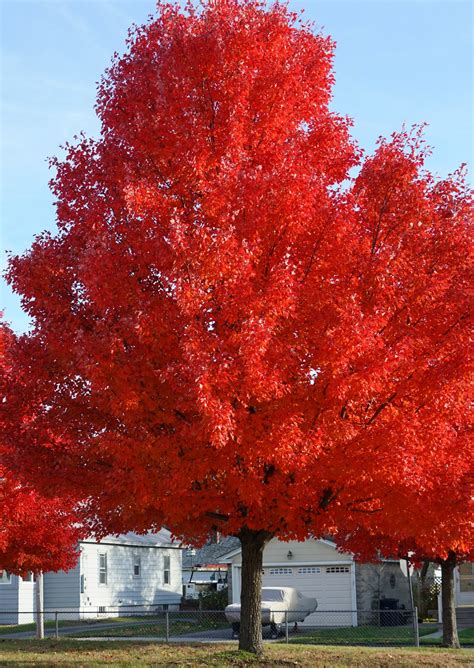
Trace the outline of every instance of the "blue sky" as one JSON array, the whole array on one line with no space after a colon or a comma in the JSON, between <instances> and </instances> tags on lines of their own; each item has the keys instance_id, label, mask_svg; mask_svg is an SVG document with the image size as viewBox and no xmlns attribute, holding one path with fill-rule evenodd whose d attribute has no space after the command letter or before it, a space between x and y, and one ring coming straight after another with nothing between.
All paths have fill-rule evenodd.
<instances>
[{"instance_id":1,"label":"blue sky","mask_svg":"<svg viewBox=\"0 0 474 668\"><path fill-rule=\"evenodd\" d=\"M48 187L49 173L45 157L60 154L59 146L81 131L94 135L98 127L94 112L95 85L114 51L123 52L127 28L133 22L142 23L154 9L154 0L1 0L2 81L1 150L1 264L5 265L6 251L21 252L30 245L34 235L45 229L54 229L54 211ZM336 77L333 108L354 118L354 134L364 149L371 150L377 137L399 129L403 123L428 122L427 140L435 149L428 167L443 176L454 170L461 162L473 163L473 135L472 4L467 0L291 0L290 7L305 10L306 17L313 20L337 41L335 65ZM21 311L18 299L3 282L0 286L0 307L15 331L20 332L28 328L28 319Z\"/></svg>"}]
</instances>

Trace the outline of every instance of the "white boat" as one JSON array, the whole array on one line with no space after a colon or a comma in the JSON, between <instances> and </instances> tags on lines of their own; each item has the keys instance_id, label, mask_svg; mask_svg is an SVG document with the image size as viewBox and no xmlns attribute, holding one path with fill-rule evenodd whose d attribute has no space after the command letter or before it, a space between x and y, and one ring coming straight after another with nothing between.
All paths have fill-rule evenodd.
<instances>
[{"instance_id":1,"label":"white boat","mask_svg":"<svg viewBox=\"0 0 474 668\"><path fill-rule=\"evenodd\" d=\"M317 609L317 600L314 598L305 597L301 592L294 588L290 587L266 587L262 589L261 600L262 626L271 626L271 636L276 637L282 627L286 622L294 624L298 622L302 622L306 617ZM232 624L233 635L237 636L240 629L241 604L234 603L229 605L225 609L225 615L228 622Z\"/></svg>"}]
</instances>

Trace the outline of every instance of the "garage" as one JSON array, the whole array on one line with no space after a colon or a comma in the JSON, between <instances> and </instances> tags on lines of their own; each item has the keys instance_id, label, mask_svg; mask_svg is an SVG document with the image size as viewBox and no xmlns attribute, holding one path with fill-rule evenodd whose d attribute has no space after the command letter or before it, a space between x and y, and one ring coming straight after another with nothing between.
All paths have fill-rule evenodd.
<instances>
[{"instance_id":1,"label":"garage","mask_svg":"<svg viewBox=\"0 0 474 668\"><path fill-rule=\"evenodd\" d=\"M263 559L263 586L286 586L298 589L306 596L316 598L318 602L318 610L306 618L304 625L331 626L348 626L357 625L355 586L355 568L351 555L340 554L331 541L309 540L300 543L295 541L287 543L273 539L265 549ZM226 556L231 559L232 575L232 602L240 602L241 562L240 549Z\"/></svg>"}]
</instances>

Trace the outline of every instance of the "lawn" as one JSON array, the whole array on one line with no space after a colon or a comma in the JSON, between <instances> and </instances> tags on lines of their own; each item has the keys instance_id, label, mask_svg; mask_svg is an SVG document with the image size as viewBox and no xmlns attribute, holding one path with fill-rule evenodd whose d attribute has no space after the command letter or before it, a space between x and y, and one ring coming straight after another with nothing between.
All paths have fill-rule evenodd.
<instances>
[{"instance_id":1,"label":"lawn","mask_svg":"<svg viewBox=\"0 0 474 668\"><path fill-rule=\"evenodd\" d=\"M90 628L73 633L74 637L83 636L106 637L140 637L155 636L163 638L166 633L164 620L155 621L157 620L143 621L143 619L140 623L119 625L115 628L99 629ZM218 630L219 629L228 628L230 638L230 627L227 621L215 621L208 619L204 619L200 622L197 618L191 619L186 619L174 620L170 618L169 627L169 635L172 637L186 634Z\"/></svg>"},{"instance_id":2,"label":"lawn","mask_svg":"<svg viewBox=\"0 0 474 668\"><path fill-rule=\"evenodd\" d=\"M13 625L0 625L0 636L3 634L10 634L20 632L35 631L36 625L34 622L32 623ZM59 627L75 626L82 623L79 621L65 620L63 621L59 621ZM44 625L46 629L55 629L55 621L46 621Z\"/></svg>"},{"instance_id":3,"label":"lawn","mask_svg":"<svg viewBox=\"0 0 474 668\"><path fill-rule=\"evenodd\" d=\"M470 644L474 645L474 627L472 628L465 629L459 631L459 637L462 643L465 644Z\"/></svg>"},{"instance_id":4,"label":"lawn","mask_svg":"<svg viewBox=\"0 0 474 668\"><path fill-rule=\"evenodd\" d=\"M300 627L299 633L295 635L290 634L289 639L291 643L298 644L309 644L313 643L324 644L375 644L414 645L414 631L411 625L391 627L367 626L332 628L307 629ZM420 636L430 634L437 630L436 624L430 625L423 625L419 627Z\"/></svg>"},{"instance_id":5,"label":"lawn","mask_svg":"<svg viewBox=\"0 0 474 668\"><path fill-rule=\"evenodd\" d=\"M395 627L363 626L355 627L323 628L302 628L295 634L290 627L289 642L296 644L336 644L350 645L359 644L414 645L414 636L413 627L407 625ZM145 620L138 624L125 624L112 628L97 629L91 628L72 632L69 637L91 636L108 638L113 637L134 638L155 636L162 639L165 635L164 620ZM226 621L203 618L200 622L197 618L186 619L185 614L183 618L174 620L170 616L169 635L174 637L192 633L201 633L205 636L206 632L222 629L228 629L230 638L230 626ZM420 636L430 634L437 630L437 624L426 624L420 627Z\"/></svg>"},{"instance_id":6,"label":"lawn","mask_svg":"<svg viewBox=\"0 0 474 668\"><path fill-rule=\"evenodd\" d=\"M142 616L132 617L128 616L126 617L103 617L91 618L86 620L72 619L59 619L58 624L60 628L82 626L86 629L97 624L133 623L146 621L158 623L157 617L146 617ZM35 631L36 627L36 623L26 623L28 624L8 625L0 625L0 636L3 634L10 634L20 632ZM44 625L46 629L55 629L55 620L52 621L46 621ZM65 615L66 613L61 613Z\"/></svg>"},{"instance_id":7,"label":"lawn","mask_svg":"<svg viewBox=\"0 0 474 668\"><path fill-rule=\"evenodd\" d=\"M474 627L472 628L465 629L457 631L461 645L474 646ZM421 638L419 642L426 644L441 644L442 640L441 638Z\"/></svg>"},{"instance_id":8,"label":"lawn","mask_svg":"<svg viewBox=\"0 0 474 668\"><path fill-rule=\"evenodd\" d=\"M413 649L400 649L278 645L267 645L262 660L240 652L230 645L169 645L153 643L115 642L95 642L67 640L53 641L15 640L0 640L0 666L84 666L91 667L109 665L125 667L154 666L179 668L192 667L212 667L217 668L257 666L282 668L291 666L295 668L381 668L411 668L415 666L423 668L452 668L473 666L474 653L467 650L453 651L433 648Z\"/></svg>"},{"instance_id":9,"label":"lawn","mask_svg":"<svg viewBox=\"0 0 474 668\"><path fill-rule=\"evenodd\" d=\"M127 637L131 638L138 637L156 636L162 639L166 634L164 614L147 616L96 618L84 620L59 620L59 628L63 630L72 627L71 632L66 634L70 637ZM227 621L220 619L204 618L200 619L195 615L191 617L184 612L179 618L170 616L169 623L169 636L177 636L191 633L211 631L228 627L230 639L230 627ZM0 626L0 635L28 632L34 633L36 627L34 623L28 624ZM55 629L55 621L46 621L45 630ZM107 627L101 629L101 624ZM64 631L61 636L65 636Z\"/></svg>"}]
</instances>

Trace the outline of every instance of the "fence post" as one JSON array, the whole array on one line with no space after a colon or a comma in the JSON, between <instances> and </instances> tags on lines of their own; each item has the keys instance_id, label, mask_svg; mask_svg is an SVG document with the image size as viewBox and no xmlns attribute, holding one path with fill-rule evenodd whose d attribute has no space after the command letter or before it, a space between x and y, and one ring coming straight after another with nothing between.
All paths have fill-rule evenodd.
<instances>
[{"instance_id":1,"label":"fence post","mask_svg":"<svg viewBox=\"0 0 474 668\"><path fill-rule=\"evenodd\" d=\"M44 608L43 577L43 573L39 571L36 575L35 590L36 614L36 637L40 639L44 639Z\"/></svg>"},{"instance_id":2,"label":"fence post","mask_svg":"<svg viewBox=\"0 0 474 668\"><path fill-rule=\"evenodd\" d=\"M167 611L165 611L165 634L166 642L169 642L169 612Z\"/></svg>"},{"instance_id":3,"label":"fence post","mask_svg":"<svg viewBox=\"0 0 474 668\"><path fill-rule=\"evenodd\" d=\"M289 641L289 636L288 617L288 612L289 611L285 610L285 640L287 644Z\"/></svg>"},{"instance_id":4,"label":"fence post","mask_svg":"<svg viewBox=\"0 0 474 668\"><path fill-rule=\"evenodd\" d=\"M418 616L418 608L415 606L413 610L414 617L413 620L414 629L415 643L415 647L419 647L420 645L419 635Z\"/></svg>"},{"instance_id":5,"label":"fence post","mask_svg":"<svg viewBox=\"0 0 474 668\"><path fill-rule=\"evenodd\" d=\"M59 638L59 624L58 611L56 611L55 614L55 637L57 641Z\"/></svg>"}]
</instances>

